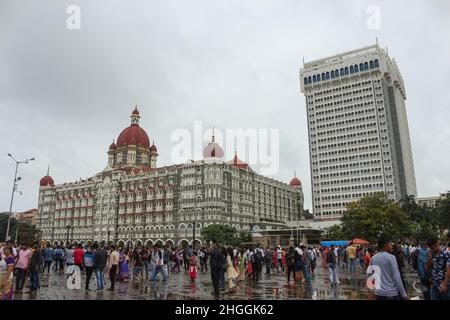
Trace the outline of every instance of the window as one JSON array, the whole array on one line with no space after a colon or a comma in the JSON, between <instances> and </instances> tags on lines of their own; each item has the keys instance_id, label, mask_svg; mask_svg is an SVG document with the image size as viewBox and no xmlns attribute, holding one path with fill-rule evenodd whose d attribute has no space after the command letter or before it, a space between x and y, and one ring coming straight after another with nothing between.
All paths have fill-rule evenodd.
<instances>
[{"instance_id":1,"label":"window","mask_svg":"<svg viewBox=\"0 0 450 320\"><path fill-rule=\"evenodd\" d=\"M362 71L364 71L364 65L362 62L359 66L359 70Z\"/></svg>"},{"instance_id":2,"label":"window","mask_svg":"<svg viewBox=\"0 0 450 320\"><path fill-rule=\"evenodd\" d=\"M369 65L368 62L365 62L364 65L364 69L367 70L369 69Z\"/></svg>"},{"instance_id":3,"label":"window","mask_svg":"<svg viewBox=\"0 0 450 320\"><path fill-rule=\"evenodd\" d=\"M369 65L370 63L370 69L373 69L374 67L374 62L372 61L370 61Z\"/></svg>"},{"instance_id":4,"label":"window","mask_svg":"<svg viewBox=\"0 0 450 320\"><path fill-rule=\"evenodd\" d=\"M353 74L354 72L354 67L352 66L350 66L350 74Z\"/></svg>"},{"instance_id":5,"label":"window","mask_svg":"<svg viewBox=\"0 0 450 320\"><path fill-rule=\"evenodd\" d=\"M312 83L312 79L310 75L308 78L308 84L311 84Z\"/></svg>"},{"instance_id":6,"label":"window","mask_svg":"<svg viewBox=\"0 0 450 320\"><path fill-rule=\"evenodd\" d=\"M304 84L308 84L308 80L306 76L304 79Z\"/></svg>"},{"instance_id":7,"label":"window","mask_svg":"<svg viewBox=\"0 0 450 320\"><path fill-rule=\"evenodd\" d=\"M339 70L335 70L335 77L339 77Z\"/></svg>"},{"instance_id":8,"label":"window","mask_svg":"<svg viewBox=\"0 0 450 320\"><path fill-rule=\"evenodd\" d=\"M335 75L334 71L331 71L331 77L332 79L336 76Z\"/></svg>"},{"instance_id":9,"label":"window","mask_svg":"<svg viewBox=\"0 0 450 320\"><path fill-rule=\"evenodd\" d=\"M354 67L354 71L355 73L359 72L358 65L355 65Z\"/></svg>"},{"instance_id":10,"label":"window","mask_svg":"<svg viewBox=\"0 0 450 320\"><path fill-rule=\"evenodd\" d=\"M313 77L313 83L315 83L317 81L316 76L315 74Z\"/></svg>"},{"instance_id":11,"label":"window","mask_svg":"<svg viewBox=\"0 0 450 320\"><path fill-rule=\"evenodd\" d=\"M328 71L326 74L326 78L327 80L330 79L330 74Z\"/></svg>"},{"instance_id":12,"label":"window","mask_svg":"<svg viewBox=\"0 0 450 320\"><path fill-rule=\"evenodd\" d=\"M349 68L347 67L345 67L345 75L348 75L349 73Z\"/></svg>"},{"instance_id":13,"label":"window","mask_svg":"<svg viewBox=\"0 0 450 320\"><path fill-rule=\"evenodd\" d=\"M317 82L320 82L320 74L318 74L317 77Z\"/></svg>"},{"instance_id":14,"label":"window","mask_svg":"<svg viewBox=\"0 0 450 320\"><path fill-rule=\"evenodd\" d=\"M375 68L378 68L379 67L379 63L378 59L375 59L374 62Z\"/></svg>"},{"instance_id":15,"label":"window","mask_svg":"<svg viewBox=\"0 0 450 320\"><path fill-rule=\"evenodd\" d=\"M325 75L325 73L322 73L322 81L325 81L326 80Z\"/></svg>"},{"instance_id":16,"label":"window","mask_svg":"<svg viewBox=\"0 0 450 320\"><path fill-rule=\"evenodd\" d=\"M340 70L340 75L343 76L345 75L345 70L346 69L342 68Z\"/></svg>"}]
</instances>

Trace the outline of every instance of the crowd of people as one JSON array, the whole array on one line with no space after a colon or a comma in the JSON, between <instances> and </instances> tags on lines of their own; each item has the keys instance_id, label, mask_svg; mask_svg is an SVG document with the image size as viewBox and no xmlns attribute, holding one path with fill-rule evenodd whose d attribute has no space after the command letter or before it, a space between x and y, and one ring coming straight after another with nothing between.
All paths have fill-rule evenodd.
<instances>
[{"instance_id":1,"label":"crowd of people","mask_svg":"<svg viewBox=\"0 0 450 320\"><path fill-rule=\"evenodd\" d=\"M420 284L420 289L425 300L450 300L450 291L448 287L450 280L450 242L444 243L436 239L424 241L416 245L396 243L385 237L380 237L376 246L362 245L355 245L351 242L346 246L336 246L324 247L319 250L322 258L322 265L329 273L331 286L334 287L340 284L340 272L344 272L351 277L360 272L369 275L370 281L373 285L375 299L382 300L408 299L408 290L405 270L407 266L416 271Z\"/></svg>"},{"instance_id":2,"label":"crowd of people","mask_svg":"<svg viewBox=\"0 0 450 320\"><path fill-rule=\"evenodd\" d=\"M425 299L450 299L450 294L447 287L450 280L450 251L437 240L431 240L416 246L395 244L385 239L379 239L377 247L350 243L346 246L308 247L300 244L286 248L279 246L274 248L258 246L243 248L221 246L217 244L207 247L194 248L190 246L183 248L156 245L152 247L140 246L133 248L102 244L62 246L36 242L30 248L24 243L19 247L10 242L0 244L0 299L5 300L12 299L14 293L21 294L27 280L31 291L39 290L41 274L50 274L50 270L64 272L67 278L72 277L77 270L85 274L84 291L90 291L91 282L95 282L97 292L103 292L108 282L110 291L115 291L116 283L131 281L138 283L149 281L153 284L159 281L166 285L170 274L179 274L184 270L194 284L199 272L205 273L210 272L213 286L213 296L219 297L221 291L236 292L239 283L246 281L260 281L263 271L267 277L274 274L285 274L288 286L292 282L310 285L315 275L315 270L320 259L323 268L329 272L330 284L335 288L340 282L340 274L344 273L351 277L359 273L378 272L374 293L377 299L407 299L407 288L404 268L406 263L417 271Z\"/></svg>"}]
</instances>

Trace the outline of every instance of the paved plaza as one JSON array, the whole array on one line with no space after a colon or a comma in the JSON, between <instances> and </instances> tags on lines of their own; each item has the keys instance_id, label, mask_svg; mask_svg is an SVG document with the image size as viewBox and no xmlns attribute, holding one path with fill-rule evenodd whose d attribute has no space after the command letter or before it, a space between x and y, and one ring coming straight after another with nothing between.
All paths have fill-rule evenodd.
<instances>
[{"instance_id":1,"label":"paved plaza","mask_svg":"<svg viewBox=\"0 0 450 320\"><path fill-rule=\"evenodd\" d=\"M14 300L167 300L194 300L213 299L213 289L210 272L204 273L199 272L196 281L192 283L187 272L182 270L180 274L173 273L169 275L168 284L163 284L161 280L152 285L148 279L138 285L132 281L117 283L115 291L111 292L106 290L102 293L96 293L95 277L91 278L90 292L84 292L85 274L83 273L81 290L69 290L66 285L66 279L63 271L50 271L49 277L46 272L41 278L41 289L31 294L27 285L24 289L24 293L14 295ZM328 272L319 263L311 285L299 284L298 283L287 285L286 275L282 273L266 276L263 271L262 279L257 282L249 279L238 284L237 292L232 294L223 291L220 299L230 300L253 300L257 299L268 300L274 300L311 299L315 300L332 299L370 299L370 292L365 288L366 276L361 271L354 277L349 277L349 273L341 271L339 275L340 283L335 290L331 287ZM407 266L408 297L421 297L416 273ZM109 288L109 280L106 288Z\"/></svg>"}]
</instances>

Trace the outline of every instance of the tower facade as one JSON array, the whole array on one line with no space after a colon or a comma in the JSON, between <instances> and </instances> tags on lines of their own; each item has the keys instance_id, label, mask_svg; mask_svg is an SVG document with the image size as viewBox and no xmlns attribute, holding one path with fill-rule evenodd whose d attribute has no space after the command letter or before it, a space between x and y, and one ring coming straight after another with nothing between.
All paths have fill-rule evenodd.
<instances>
[{"instance_id":1,"label":"tower facade","mask_svg":"<svg viewBox=\"0 0 450 320\"><path fill-rule=\"evenodd\" d=\"M366 195L377 192L383 192L391 199L398 201L406 195L416 195L416 183L405 103L406 97L404 82L394 59L390 58L386 50L382 49L377 45L370 46L306 63L300 71L301 91L305 96L308 122L313 209L315 219L332 220L341 218L348 204Z\"/></svg>"}]
</instances>

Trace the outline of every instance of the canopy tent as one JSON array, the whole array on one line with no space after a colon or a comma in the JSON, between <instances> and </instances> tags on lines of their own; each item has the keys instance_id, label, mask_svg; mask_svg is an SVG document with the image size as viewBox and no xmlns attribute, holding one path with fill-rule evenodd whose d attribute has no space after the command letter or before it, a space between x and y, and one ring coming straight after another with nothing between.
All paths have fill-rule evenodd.
<instances>
[{"instance_id":1,"label":"canopy tent","mask_svg":"<svg viewBox=\"0 0 450 320\"><path fill-rule=\"evenodd\" d=\"M352 243L355 244L360 244L362 245L369 244L369 242L363 239L357 238L356 238L352 240Z\"/></svg>"},{"instance_id":2,"label":"canopy tent","mask_svg":"<svg viewBox=\"0 0 450 320\"><path fill-rule=\"evenodd\" d=\"M336 240L334 241L322 241L320 244L325 247L330 247L331 245L338 246L347 246L349 242L350 241L344 240Z\"/></svg>"}]
</instances>

